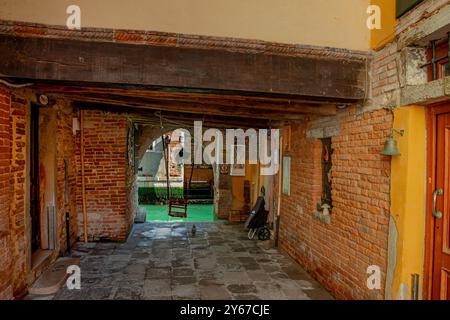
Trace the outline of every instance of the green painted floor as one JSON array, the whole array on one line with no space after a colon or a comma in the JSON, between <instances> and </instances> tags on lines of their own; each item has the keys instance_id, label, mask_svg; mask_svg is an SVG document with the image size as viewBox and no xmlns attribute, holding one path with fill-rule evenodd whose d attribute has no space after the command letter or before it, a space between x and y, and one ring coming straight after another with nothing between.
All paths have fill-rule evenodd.
<instances>
[{"instance_id":1,"label":"green painted floor","mask_svg":"<svg viewBox=\"0 0 450 320\"><path fill-rule=\"evenodd\" d=\"M170 217L168 214L168 205L142 205L139 207L145 208L147 212L147 222L164 221L175 221L198 222L205 222L216 221L215 217L212 204L188 204L187 217L186 219L174 217Z\"/></svg>"}]
</instances>

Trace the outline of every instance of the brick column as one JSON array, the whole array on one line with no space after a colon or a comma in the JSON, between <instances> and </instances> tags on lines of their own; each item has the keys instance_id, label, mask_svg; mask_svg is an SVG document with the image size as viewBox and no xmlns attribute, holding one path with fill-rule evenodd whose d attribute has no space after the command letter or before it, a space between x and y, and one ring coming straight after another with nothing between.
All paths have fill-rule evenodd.
<instances>
[{"instance_id":1,"label":"brick column","mask_svg":"<svg viewBox=\"0 0 450 320\"><path fill-rule=\"evenodd\" d=\"M127 173L128 163L127 154L128 150L127 143L128 124L126 115L122 113L108 112L100 110L84 110L84 157L86 192L86 202L88 217L88 236L89 240L107 239L115 241L125 240L129 231L129 222L127 214L127 193ZM84 224L82 211L80 209L78 219L78 237L83 238ZM81 160L79 164L78 194L82 195L81 188ZM81 209L81 195L78 199L78 205Z\"/></svg>"},{"instance_id":2,"label":"brick column","mask_svg":"<svg viewBox=\"0 0 450 320\"><path fill-rule=\"evenodd\" d=\"M214 200L218 202L218 209L216 213L216 216L221 219L228 219L231 210L232 196L232 180L229 171L227 174L223 174L219 173L218 190L217 196L219 198Z\"/></svg>"},{"instance_id":3,"label":"brick column","mask_svg":"<svg viewBox=\"0 0 450 320\"><path fill-rule=\"evenodd\" d=\"M9 118L11 101L10 91L5 87L0 85L0 191L0 276L0 300L13 298L11 266L11 254L9 210L11 194L10 189L10 175L11 153L11 130Z\"/></svg>"}]
</instances>

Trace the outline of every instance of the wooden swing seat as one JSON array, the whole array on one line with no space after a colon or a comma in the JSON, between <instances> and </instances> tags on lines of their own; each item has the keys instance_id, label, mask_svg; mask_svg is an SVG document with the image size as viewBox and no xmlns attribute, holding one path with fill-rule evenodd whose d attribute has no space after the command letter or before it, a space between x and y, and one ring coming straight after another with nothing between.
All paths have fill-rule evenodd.
<instances>
[{"instance_id":1,"label":"wooden swing seat","mask_svg":"<svg viewBox=\"0 0 450 320\"><path fill-rule=\"evenodd\" d=\"M172 217L185 218L187 218L187 212L188 200L183 198L170 198L169 201L169 210L168 215Z\"/></svg>"}]
</instances>

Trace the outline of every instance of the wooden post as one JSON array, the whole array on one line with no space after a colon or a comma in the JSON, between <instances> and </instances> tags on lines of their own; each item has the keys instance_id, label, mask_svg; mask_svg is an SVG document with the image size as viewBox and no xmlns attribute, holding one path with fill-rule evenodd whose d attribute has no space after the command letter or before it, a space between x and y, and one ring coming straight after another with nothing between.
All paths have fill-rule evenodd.
<instances>
[{"instance_id":1,"label":"wooden post","mask_svg":"<svg viewBox=\"0 0 450 320\"><path fill-rule=\"evenodd\" d=\"M166 173L166 183L167 197L167 201L170 201L170 194L169 177L168 158L166 154L166 148L165 139L163 133L163 128L161 125L161 136L163 151L164 160Z\"/></svg>"}]
</instances>

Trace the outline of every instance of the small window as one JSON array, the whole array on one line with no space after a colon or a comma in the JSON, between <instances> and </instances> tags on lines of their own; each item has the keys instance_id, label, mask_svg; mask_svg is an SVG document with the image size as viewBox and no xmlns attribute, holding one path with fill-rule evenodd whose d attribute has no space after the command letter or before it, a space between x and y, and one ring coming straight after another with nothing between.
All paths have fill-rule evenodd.
<instances>
[{"instance_id":1,"label":"small window","mask_svg":"<svg viewBox=\"0 0 450 320\"><path fill-rule=\"evenodd\" d=\"M450 75L449 58L449 38L444 40L431 42L430 46L427 53L427 59L428 63L426 65L428 69L428 81L438 80Z\"/></svg>"},{"instance_id":2,"label":"small window","mask_svg":"<svg viewBox=\"0 0 450 320\"><path fill-rule=\"evenodd\" d=\"M282 175L283 180L282 191L284 195L290 195L290 185L291 165L291 158L289 157L283 157L283 177Z\"/></svg>"},{"instance_id":3,"label":"small window","mask_svg":"<svg viewBox=\"0 0 450 320\"><path fill-rule=\"evenodd\" d=\"M322 171L322 188L321 205L328 204L332 208L332 179L331 175L332 167L332 152L333 154L332 146L332 138L325 138L321 139L322 143L322 157L321 161Z\"/></svg>"}]
</instances>

